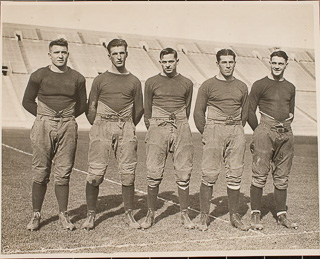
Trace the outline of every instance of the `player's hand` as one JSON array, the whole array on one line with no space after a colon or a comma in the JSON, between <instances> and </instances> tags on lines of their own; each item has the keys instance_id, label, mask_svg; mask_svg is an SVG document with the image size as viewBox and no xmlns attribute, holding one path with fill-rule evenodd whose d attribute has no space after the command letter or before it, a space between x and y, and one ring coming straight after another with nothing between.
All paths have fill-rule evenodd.
<instances>
[{"instance_id":1,"label":"player's hand","mask_svg":"<svg viewBox=\"0 0 320 259\"><path fill-rule=\"evenodd\" d=\"M250 150L252 154L254 151L254 144L253 141L250 145Z\"/></svg>"}]
</instances>

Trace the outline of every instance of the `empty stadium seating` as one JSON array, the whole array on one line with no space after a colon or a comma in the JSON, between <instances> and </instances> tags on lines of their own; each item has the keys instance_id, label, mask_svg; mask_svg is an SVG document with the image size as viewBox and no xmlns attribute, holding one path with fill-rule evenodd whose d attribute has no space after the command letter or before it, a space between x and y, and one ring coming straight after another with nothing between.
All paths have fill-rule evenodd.
<instances>
[{"instance_id":1,"label":"empty stadium seating","mask_svg":"<svg viewBox=\"0 0 320 259\"><path fill-rule=\"evenodd\" d=\"M24 39L31 39L38 40L39 38L37 34L36 29L35 27L26 25L14 24L6 23L6 25L2 27L2 37L13 38L17 38L17 34L23 38ZM20 34L21 32L21 36Z\"/></svg>"},{"instance_id":2,"label":"empty stadium seating","mask_svg":"<svg viewBox=\"0 0 320 259\"><path fill-rule=\"evenodd\" d=\"M13 73L27 73L27 69L26 69L24 61L21 54L17 40L14 38L2 38L3 49L2 50L3 55L2 56L2 60L3 64L5 64L10 67Z\"/></svg>"},{"instance_id":3,"label":"empty stadium seating","mask_svg":"<svg viewBox=\"0 0 320 259\"><path fill-rule=\"evenodd\" d=\"M245 45L195 40L190 40L127 34L121 33L92 31L75 29L67 29L7 23L3 23L2 32L3 53L2 58L4 66L8 66L7 76L2 75L3 111L3 125L7 127L19 127L24 120L23 126L29 127L33 121L33 116L22 108L21 103L30 74L37 69L51 63L48 57L48 45L50 41L60 37L65 37L69 42L69 58L68 65L77 70L86 77L87 87L87 94L89 95L94 77L110 68L110 62L106 48L109 41L115 38L124 38L128 43L128 49L127 68L142 81L142 89L146 79L160 72L159 55L162 48L171 47L177 50L179 59L178 72L191 79L194 83L194 91L192 105L193 110L199 86L207 79L212 77L219 72L216 62L216 52L222 48L232 48L237 54L234 76L248 84L249 90L253 82L267 75L270 69L269 61L271 52L274 48L270 46ZM317 115L316 110L315 57L314 50L288 49L289 63L284 76L296 86L296 112L293 127L296 134L309 135L316 135ZM81 128L91 128L84 114L77 119ZM193 131L196 131L192 116L190 116L190 123ZM138 130L145 130L142 120L137 127ZM245 128L246 133L252 133L248 124ZM10 101L14 97L14 102Z\"/></svg>"}]
</instances>

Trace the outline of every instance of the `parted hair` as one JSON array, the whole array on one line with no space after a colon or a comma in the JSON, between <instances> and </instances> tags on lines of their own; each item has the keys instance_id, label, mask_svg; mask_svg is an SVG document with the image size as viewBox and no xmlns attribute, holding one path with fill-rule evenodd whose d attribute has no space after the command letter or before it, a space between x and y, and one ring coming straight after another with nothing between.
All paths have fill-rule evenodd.
<instances>
[{"instance_id":1,"label":"parted hair","mask_svg":"<svg viewBox=\"0 0 320 259\"><path fill-rule=\"evenodd\" d=\"M68 50L68 44L67 40L64 39L64 38L61 38L54 40L49 43L49 49L50 51L51 47L55 45L62 46L66 47Z\"/></svg>"},{"instance_id":2,"label":"parted hair","mask_svg":"<svg viewBox=\"0 0 320 259\"><path fill-rule=\"evenodd\" d=\"M110 53L112 47L116 47L123 46L125 47L125 51L127 52L127 47L128 45L126 41L122 39L114 39L110 41L107 46L107 49L110 55L111 51Z\"/></svg>"},{"instance_id":3,"label":"parted hair","mask_svg":"<svg viewBox=\"0 0 320 259\"><path fill-rule=\"evenodd\" d=\"M273 51L270 55L270 59L271 61L272 57L276 56L284 58L286 61L287 63L288 59L288 56L285 51L281 50L277 50Z\"/></svg>"},{"instance_id":4,"label":"parted hair","mask_svg":"<svg viewBox=\"0 0 320 259\"><path fill-rule=\"evenodd\" d=\"M160 53L160 58L161 60L163 56L166 55L170 54L174 54L174 58L177 59L178 56L177 51L171 48L167 48L163 49Z\"/></svg>"},{"instance_id":5,"label":"parted hair","mask_svg":"<svg viewBox=\"0 0 320 259\"><path fill-rule=\"evenodd\" d=\"M220 62L221 58L221 56L233 56L234 60L236 59L236 55L234 51L230 49L223 49L219 50L216 54L217 63L218 62Z\"/></svg>"}]
</instances>

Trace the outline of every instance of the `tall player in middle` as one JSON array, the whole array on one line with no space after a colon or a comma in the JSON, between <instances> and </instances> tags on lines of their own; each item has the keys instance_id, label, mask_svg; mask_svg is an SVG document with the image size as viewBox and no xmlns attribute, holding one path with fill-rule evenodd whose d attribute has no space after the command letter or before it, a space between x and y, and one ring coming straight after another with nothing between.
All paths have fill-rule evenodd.
<instances>
[{"instance_id":1,"label":"tall player in middle","mask_svg":"<svg viewBox=\"0 0 320 259\"><path fill-rule=\"evenodd\" d=\"M191 132L188 120L190 113L193 85L192 81L177 72L177 66L179 62L177 51L171 48L165 48L160 53L160 64L162 68L161 73L148 79L145 84L145 92L144 101L145 113L144 117L146 126L148 130L146 137L146 157L148 188L148 212L144 222L140 225L144 229L151 227L154 223L157 196L159 191L159 186L163 178L164 169L167 157L169 153L173 153L173 160L175 172L175 180L178 186L178 191L181 215L181 223L188 229L193 229L195 226L188 216L189 198L189 185L191 173L193 165L193 145Z\"/></svg>"}]
</instances>

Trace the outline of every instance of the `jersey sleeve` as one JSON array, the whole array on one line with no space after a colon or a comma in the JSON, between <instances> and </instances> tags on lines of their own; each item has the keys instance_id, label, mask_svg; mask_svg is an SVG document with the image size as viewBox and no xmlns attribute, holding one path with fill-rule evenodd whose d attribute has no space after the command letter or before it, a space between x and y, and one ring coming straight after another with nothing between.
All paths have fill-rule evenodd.
<instances>
[{"instance_id":1,"label":"jersey sleeve","mask_svg":"<svg viewBox=\"0 0 320 259\"><path fill-rule=\"evenodd\" d=\"M259 89L257 84L255 83L254 83L251 89L249 96L249 103L248 118L248 122L253 131L258 125L258 120L256 114L256 112L259 101L260 96L259 95Z\"/></svg>"},{"instance_id":2,"label":"jersey sleeve","mask_svg":"<svg viewBox=\"0 0 320 259\"><path fill-rule=\"evenodd\" d=\"M289 108L290 114L291 112L294 116L295 102L295 94L296 96L295 86L293 86L293 92L292 97L289 104Z\"/></svg>"},{"instance_id":3,"label":"jersey sleeve","mask_svg":"<svg viewBox=\"0 0 320 259\"><path fill-rule=\"evenodd\" d=\"M37 104L35 100L36 100L40 87L40 83L38 79L37 81L37 77L35 73L32 73L30 77L24 94L22 104L25 109L29 112L35 116L37 115Z\"/></svg>"},{"instance_id":4,"label":"jersey sleeve","mask_svg":"<svg viewBox=\"0 0 320 259\"><path fill-rule=\"evenodd\" d=\"M87 107L86 115L88 120L91 125L93 124L96 116L97 110L98 101L99 97L99 85L98 78L95 78L92 84L92 87L89 96Z\"/></svg>"},{"instance_id":5,"label":"jersey sleeve","mask_svg":"<svg viewBox=\"0 0 320 259\"><path fill-rule=\"evenodd\" d=\"M87 99L86 90L86 81L84 77L82 76L81 75L78 84L78 88L76 101L75 112L75 117L77 117L86 111L86 103Z\"/></svg>"},{"instance_id":6,"label":"jersey sleeve","mask_svg":"<svg viewBox=\"0 0 320 259\"><path fill-rule=\"evenodd\" d=\"M152 111L153 95L152 83L150 79L148 79L145 84L144 97L144 121L147 128L149 128L150 125L149 120L150 119L152 115Z\"/></svg>"},{"instance_id":7,"label":"jersey sleeve","mask_svg":"<svg viewBox=\"0 0 320 259\"><path fill-rule=\"evenodd\" d=\"M188 81L188 89L186 97L186 113L188 119L190 115L190 113L192 100L193 90L193 85L192 81Z\"/></svg>"},{"instance_id":8,"label":"jersey sleeve","mask_svg":"<svg viewBox=\"0 0 320 259\"><path fill-rule=\"evenodd\" d=\"M244 127L248 119L249 109L249 104L248 89L246 85L244 85L244 93L242 101L242 108L241 115L242 123L243 127Z\"/></svg>"},{"instance_id":9,"label":"jersey sleeve","mask_svg":"<svg viewBox=\"0 0 320 259\"><path fill-rule=\"evenodd\" d=\"M143 99L141 83L137 78L137 80L135 92L133 107L133 111L132 116L134 124L137 125L141 119L142 116L144 111L143 108Z\"/></svg>"},{"instance_id":10,"label":"jersey sleeve","mask_svg":"<svg viewBox=\"0 0 320 259\"><path fill-rule=\"evenodd\" d=\"M208 99L208 95L206 85L204 84L199 88L198 92L193 116L194 116L194 121L197 128L200 133L202 134L204 130L204 127L206 123L205 115L207 106Z\"/></svg>"}]
</instances>

